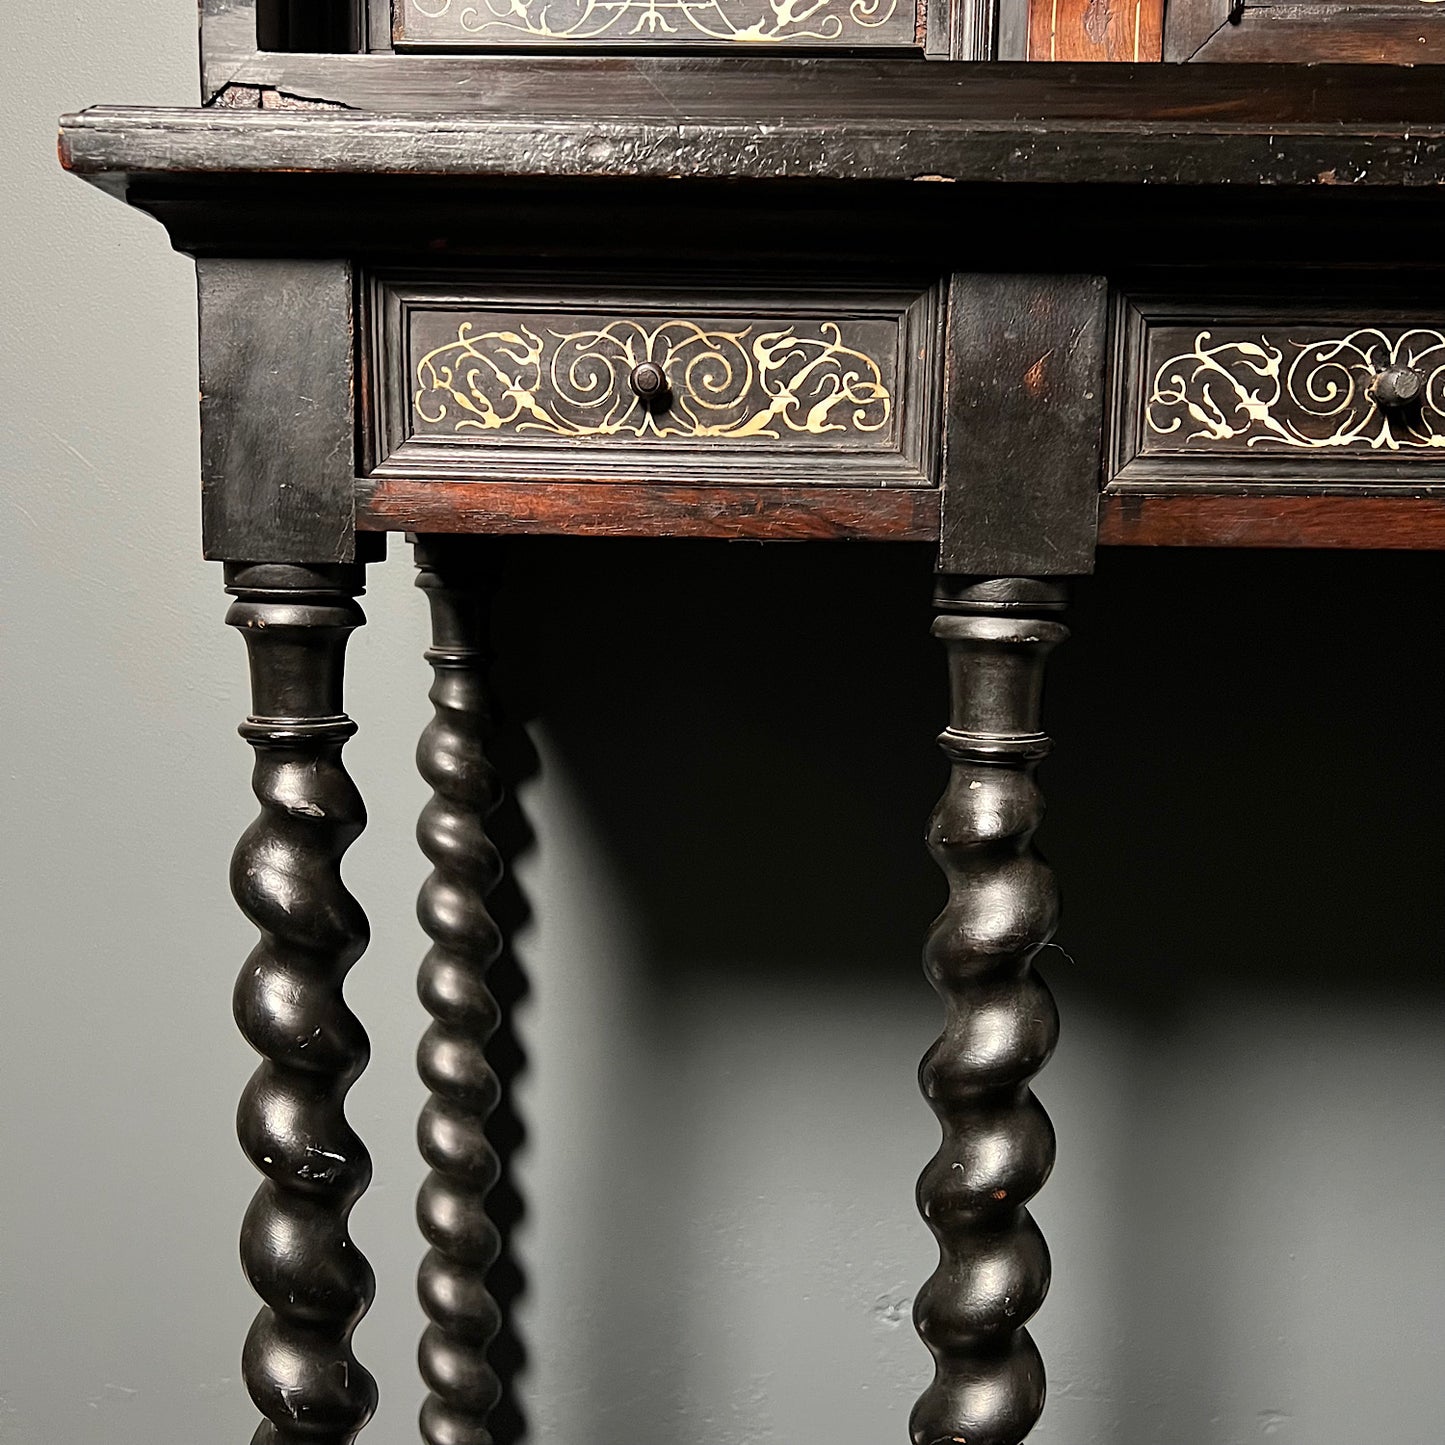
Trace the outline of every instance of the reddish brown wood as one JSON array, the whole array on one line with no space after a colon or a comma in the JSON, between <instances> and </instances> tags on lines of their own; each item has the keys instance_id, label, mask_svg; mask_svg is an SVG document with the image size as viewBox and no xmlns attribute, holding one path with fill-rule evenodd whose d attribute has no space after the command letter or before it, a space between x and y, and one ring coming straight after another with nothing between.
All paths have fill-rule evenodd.
<instances>
[{"instance_id":1,"label":"reddish brown wood","mask_svg":"<svg viewBox=\"0 0 1445 1445\"><path fill-rule=\"evenodd\" d=\"M559 485L394 481L373 484L358 500L357 527L364 531L404 531L557 534L597 536L680 536L764 540L840 539L937 541L940 497L935 490L804 487L692 487L589 483ZM1115 493L1100 498L1099 539L1100 545L1286 547L1445 550L1445 497L1383 496L1144 495Z\"/></svg>"},{"instance_id":2,"label":"reddish brown wood","mask_svg":"<svg viewBox=\"0 0 1445 1445\"><path fill-rule=\"evenodd\" d=\"M1445 497L1422 497L1205 495L1195 496L1151 496L1115 494L1101 497L1099 543L1109 545L1445 550Z\"/></svg>"},{"instance_id":3,"label":"reddish brown wood","mask_svg":"<svg viewBox=\"0 0 1445 1445\"><path fill-rule=\"evenodd\" d=\"M1029 34L1028 59L1038 61L1101 61L1118 62L1157 61L1162 59L1165 0L1029 0Z\"/></svg>"},{"instance_id":4,"label":"reddish brown wood","mask_svg":"<svg viewBox=\"0 0 1445 1445\"><path fill-rule=\"evenodd\" d=\"M937 541L939 528L939 493L926 488L725 487L584 483L537 485L525 483L476 483L388 480L369 484L358 498L357 527L369 531L404 530L439 533L469 532L633 536L657 535L772 540L844 539Z\"/></svg>"}]
</instances>

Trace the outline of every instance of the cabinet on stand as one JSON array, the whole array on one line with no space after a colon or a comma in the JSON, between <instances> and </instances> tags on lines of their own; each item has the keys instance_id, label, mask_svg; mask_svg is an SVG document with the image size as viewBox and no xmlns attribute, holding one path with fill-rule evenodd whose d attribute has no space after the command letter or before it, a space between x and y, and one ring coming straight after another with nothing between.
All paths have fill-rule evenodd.
<instances>
[{"instance_id":1,"label":"cabinet on stand","mask_svg":"<svg viewBox=\"0 0 1445 1445\"><path fill-rule=\"evenodd\" d=\"M390 532L409 536L431 620L432 720L417 755L432 794L417 831L426 859L422 1123L423 1438L431 1445L481 1445L501 1390L486 1353L502 1321L487 1281L499 1244L486 1205L500 1168L487 1128L501 1092L487 1050L500 1016L487 976L504 943L487 904L502 867L487 825L504 785L488 755L489 619L500 537L916 541L934 550L937 640L951 699L940 743L950 778L926 833L950 900L927 934L923 959L946 1021L919 1074L943 1138L916 1191L940 1257L913 1310L936 1370L907 1424L914 1445L1019 1445L1044 1409L1045 1369L1025 1327L1050 1286L1050 1254L1027 1209L1054 1163L1053 1127L1029 1088L1055 1047L1058 1014L1034 961L1056 926L1058 888L1036 849L1045 664L1067 635L1068 586L1105 546L1437 549L1445 544L1445 88L1429 65L1292 65L1348 38L1351 61L1440 60L1445 8L1425 4L1116 6L879 0L515 0L511 3L204 0L202 107L90 110L62 121L63 164L162 223L199 272L204 540L249 653L258 816L236 850L232 887L259 935L234 995L239 1027L263 1058L239 1108L241 1143L264 1179L243 1223L242 1262L263 1304L244 1350L260 1445L352 1442L372 1416L376 1389L350 1343L375 1284L347 1229L371 1163L343 1108L369 1047L341 992L368 928L339 871L365 815L344 763L343 660L365 575Z\"/></svg>"}]
</instances>

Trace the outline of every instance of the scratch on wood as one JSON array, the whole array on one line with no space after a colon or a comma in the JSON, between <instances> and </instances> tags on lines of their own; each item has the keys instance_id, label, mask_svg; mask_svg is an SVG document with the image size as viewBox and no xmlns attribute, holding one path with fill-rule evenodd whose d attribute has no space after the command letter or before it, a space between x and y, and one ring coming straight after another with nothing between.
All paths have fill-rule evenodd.
<instances>
[{"instance_id":1,"label":"scratch on wood","mask_svg":"<svg viewBox=\"0 0 1445 1445\"><path fill-rule=\"evenodd\" d=\"M1024 385L1030 395L1037 398L1043 394L1046 389L1045 374L1046 363L1054 353L1055 348L1050 348L1029 367L1024 377Z\"/></svg>"}]
</instances>

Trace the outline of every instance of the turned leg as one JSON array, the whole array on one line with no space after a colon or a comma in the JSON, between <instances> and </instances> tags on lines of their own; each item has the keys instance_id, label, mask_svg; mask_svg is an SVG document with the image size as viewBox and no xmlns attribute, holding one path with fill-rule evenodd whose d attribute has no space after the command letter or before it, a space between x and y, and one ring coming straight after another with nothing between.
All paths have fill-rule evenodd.
<instances>
[{"instance_id":1,"label":"turned leg","mask_svg":"<svg viewBox=\"0 0 1445 1445\"><path fill-rule=\"evenodd\" d=\"M472 544L427 538L417 543L418 584L429 601L434 642L426 655L435 675L430 694L435 711L417 746L418 769L434 791L418 821L417 838L433 870L421 889L417 914L432 943L421 967L418 993L433 1019L418 1051L418 1068L430 1094L418 1123L418 1143L430 1171L417 1198L418 1222L429 1245L417 1286L428 1321L418 1355L429 1393L421 1412L421 1433L428 1445L491 1445L488 1418L499 1400L499 1383L485 1356L501 1321L485 1279L499 1252L498 1232L486 1214L485 1197L498 1179L498 1158L484 1131L500 1092L485 1045L498 1025L498 1009L486 979L501 950L501 938L485 902L501 876L501 859L485 830L486 818L499 802L500 783L484 752L490 722L485 687L486 598L480 573L490 554Z\"/></svg>"},{"instance_id":2,"label":"turned leg","mask_svg":"<svg viewBox=\"0 0 1445 1445\"><path fill-rule=\"evenodd\" d=\"M1039 726L1043 671L1050 650L1065 637L1062 586L1047 581L942 577L934 632L947 648L951 688L950 721L939 742L951 765L950 781L929 825L928 848L949 882L949 898L924 947L926 973L945 1006L945 1029L920 1064L920 1087L942 1124L942 1144L918 1181L918 1204L939 1245L941 1262L916 1299L914 1322L935 1359L935 1377L913 1410L912 1445L1019 1445L1044 1408L1044 1365L1024 1326L1045 1298L1050 1277L1048 1248L1025 1206L1047 1179L1056 1152L1052 1125L1028 1086L1057 1043L1057 1008L1032 962L1056 926L1057 892L1052 873L1031 845L1044 808L1033 772L1050 745Z\"/></svg>"},{"instance_id":3,"label":"turned leg","mask_svg":"<svg viewBox=\"0 0 1445 1445\"><path fill-rule=\"evenodd\" d=\"M246 1215L240 1244L244 1272L265 1303L249 1333L243 1357L244 1380L264 1419L251 1445L349 1445L368 1422L376 1405L376 1383L353 1355L350 1336L375 1295L373 1271L348 1236L348 1215L370 1180L370 1155L345 1118L344 1098L369 1058L366 1033L343 999L343 979L369 940L365 915L340 880L340 859L366 823L362 801L341 760L342 746L356 729L342 709L343 658L349 632L365 620L355 600L364 574L360 566L228 565L229 624L240 629L248 647L253 703L241 733L255 749L253 784L262 812L241 838L232 863L232 887L239 905L261 932L237 982L234 1003L239 1028L264 1059L243 1094L237 1120L242 1147L265 1178Z\"/></svg>"}]
</instances>

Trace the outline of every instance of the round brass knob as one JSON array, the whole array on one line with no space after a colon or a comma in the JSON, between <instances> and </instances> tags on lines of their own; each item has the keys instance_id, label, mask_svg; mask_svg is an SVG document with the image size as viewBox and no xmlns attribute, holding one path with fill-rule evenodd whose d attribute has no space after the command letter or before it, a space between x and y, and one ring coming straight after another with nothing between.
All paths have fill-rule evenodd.
<instances>
[{"instance_id":1,"label":"round brass knob","mask_svg":"<svg viewBox=\"0 0 1445 1445\"><path fill-rule=\"evenodd\" d=\"M1375 375L1368 387L1369 396L1380 406L1388 410L1402 411L1418 405L1422 400L1426 382L1425 374L1412 367L1396 364Z\"/></svg>"},{"instance_id":2,"label":"round brass knob","mask_svg":"<svg viewBox=\"0 0 1445 1445\"><path fill-rule=\"evenodd\" d=\"M629 379L630 386L635 395L646 405L652 405L663 401L669 393L669 385L664 371L658 363L649 360L638 363L632 370Z\"/></svg>"}]
</instances>

